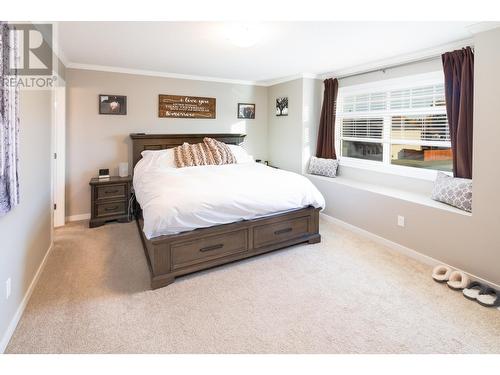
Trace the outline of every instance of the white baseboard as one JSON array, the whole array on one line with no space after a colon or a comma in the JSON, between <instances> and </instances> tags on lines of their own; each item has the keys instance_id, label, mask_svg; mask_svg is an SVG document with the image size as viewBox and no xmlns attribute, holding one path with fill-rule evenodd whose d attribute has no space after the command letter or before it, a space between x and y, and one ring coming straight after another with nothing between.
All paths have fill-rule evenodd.
<instances>
[{"instance_id":1,"label":"white baseboard","mask_svg":"<svg viewBox=\"0 0 500 375\"><path fill-rule=\"evenodd\" d=\"M86 213L88 214L83 214L68 216L66 217L66 221L69 222L77 221L86 220L90 219L91 215L90 213Z\"/></svg>"},{"instance_id":2,"label":"white baseboard","mask_svg":"<svg viewBox=\"0 0 500 375\"><path fill-rule=\"evenodd\" d=\"M409 257L429 266L434 267L439 264L443 264L454 269L461 271L467 274L470 278L491 286L496 289L500 289L500 286L494 283L447 264L443 262L412 249L363 229L331 216L323 213L319 213L324 220L342 227L370 239L375 242L385 246L394 251Z\"/></svg>"},{"instance_id":3,"label":"white baseboard","mask_svg":"<svg viewBox=\"0 0 500 375\"><path fill-rule=\"evenodd\" d=\"M36 272L34 277L29 286L18 308L0 342L0 353L4 353L7 346L22 316L32 294L42 273L45 266L48 258L53 248L53 242L46 252L43 259Z\"/></svg>"}]
</instances>

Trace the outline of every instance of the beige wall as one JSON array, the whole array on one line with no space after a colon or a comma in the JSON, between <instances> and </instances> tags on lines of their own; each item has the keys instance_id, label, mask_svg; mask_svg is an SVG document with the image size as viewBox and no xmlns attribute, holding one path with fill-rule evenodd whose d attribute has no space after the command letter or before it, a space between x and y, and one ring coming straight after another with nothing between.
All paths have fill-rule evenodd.
<instances>
[{"instance_id":1,"label":"beige wall","mask_svg":"<svg viewBox=\"0 0 500 375\"><path fill-rule=\"evenodd\" d=\"M307 79L303 79L303 92L302 115L302 129L303 133L302 146L302 170L304 173L307 169L309 162L311 156L315 156L316 152L317 140L319 124L321 112L321 108L324 86L322 81L318 79Z\"/></svg>"},{"instance_id":2,"label":"beige wall","mask_svg":"<svg viewBox=\"0 0 500 375\"><path fill-rule=\"evenodd\" d=\"M112 174L117 174L117 166L119 162L130 161L131 144L129 134L135 132L158 133L221 133L226 132L247 134L244 146L256 159L267 159L267 91L265 87L144 76L83 70L67 69L66 76L68 91L67 153L66 168L67 177L66 196L66 216L86 214L90 212L90 189L88 185L89 179L97 174L98 168L109 168ZM188 95L213 97L217 99L217 118L213 120L193 119L166 119L158 117L158 94ZM127 116L98 115L98 94L115 94L127 96ZM242 120L237 118L237 102L256 103L256 118L252 120Z\"/></svg>"},{"instance_id":3,"label":"beige wall","mask_svg":"<svg viewBox=\"0 0 500 375\"><path fill-rule=\"evenodd\" d=\"M498 153L500 142L500 47L500 28L480 34L475 37L475 85L474 108L473 179L473 206L474 240L473 247L467 249L468 256L475 259L476 268L480 270L500 284L500 196L499 192L500 180L500 169L498 165ZM471 232L464 228L463 237L467 236Z\"/></svg>"},{"instance_id":4,"label":"beige wall","mask_svg":"<svg viewBox=\"0 0 500 375\"><path fill-rule=\"evenodd\" d=\"M314 179L315 183L325 196L327 203L326 213L339 219L393 241L495 283L500 285L500 195L498 191L500 184L500 170L497 165L500 130L498 123L500 116L500 55L500 28L492 31L480 34L474 38L475 50L475 81L473 195L473 215L469 216L418 204L347 186L322 180ZM431 182L396 177L377 173L344 168L340 171L345 175L372 183L389 185L394 184L401 187L430 194ZM424 66L403 68L408 71L388 70L386 74L376 72L364 78L368 80L387 78L392 78L401 74L418 73L437 66L433 61ZM343 85L365 82L361 76L340 82ZM403 228L397 226L397 215L405 215L407 225Z\"/></svg>"},{"instance_id":5,"label":"beige wall","mask_svg":"<svg viewBox=\"0 0 500 375\"><path fill-rule=\"evenodd\" d=\"M19 167L20 189L20 204L7 214L0 218L0 237L1 241L0 252L0 335L6 340L6 332L45 254L50 247L52 230L51 217L52 213L51 206L51 95L50 91L21 91L20 98L20 163ZM9 299L5 300L5 281L10 277L12 281L12 293Z\"/></svg>"},{"instance_id":6,"label":"beige wall","mask_svg":"<svg viewBox=\"0 0 500 375\"><path fill-rule=\"evenodd\" d=\"M294 172L301 173L301 154L299 151L301 147L302 141L301 125L302 121L302 79L295 80L286 82L272 86L268 88L268 148L269 160L271 164ZM288 116L276 116L276 99L280 97L288 97Z\"/></svg>"},{"instance_id":7,"label":"beige wall","mask_svg":"<svg viewBox=\"0 0 500 375\"><path fill-rule=\"evenodd\" d=\"M321 106L322 81L316 79L302 78L268 87L268 152L270 162L278 167L298 173L303 173L311 155L315 155L317 131ZM288 116L276 116L275 111L277 97L288 97L289 101Z\"/></svg>"}]
</instances>

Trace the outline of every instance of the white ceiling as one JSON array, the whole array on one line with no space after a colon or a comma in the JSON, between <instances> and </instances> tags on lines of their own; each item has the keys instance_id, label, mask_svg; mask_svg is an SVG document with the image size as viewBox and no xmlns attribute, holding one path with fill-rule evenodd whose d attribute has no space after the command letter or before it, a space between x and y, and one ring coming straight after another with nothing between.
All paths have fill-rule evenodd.
<instances>
[{"instance_id":1,"label":"white ceiling","mask_svg":"<svg viewBox=\"0 0 500 375\"><path fill-rule=\"evenodd\" d=\"M261 82L304 73L315 74L340 71L356 66L414 53L471 37L468 27L476 22L263 22L250 25L259 37L256 44L250 47L238 47L231 42L234 24L219 22L59 22L60 47L69 66L100 66L175 74L200 76L234 80Z\"/></svg>"}]
</instances>

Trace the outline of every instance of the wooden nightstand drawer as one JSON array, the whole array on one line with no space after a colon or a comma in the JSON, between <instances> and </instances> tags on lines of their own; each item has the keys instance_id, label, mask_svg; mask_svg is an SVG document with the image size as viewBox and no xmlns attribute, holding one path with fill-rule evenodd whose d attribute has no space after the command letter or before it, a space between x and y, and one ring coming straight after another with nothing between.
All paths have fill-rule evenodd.
<instances>
[{"instance_id":1,"label":"wooden nightstand drawer","mask_svg":"<svg viewBox=\"0 0 500 375\"><path fill-rule=\"evenodd\" d=\"M123 201L120 202L106 203L97 204L97 217L104 217L109 216L122 215L127 214L127 202Z\"/></svg>"},{"instance_id":2,"label":"wooden nightstand drawer","mask_svg":"<svg viewBox=\"0 0 500 375\"><path fill-rule=\"evenodd\" d=\"M91 179L90 183L91 189L91 218L88 225L93 228L104 224L110 221L129 222L128 206L131 193L132 178L130 176L126 177L119 177L113 176L108 179L102 180L95 178Z\"/></svg>"},{"instance_id":3,"label":"wooden nightstand drawer","mask_svg":"<svg viewBox=\"0 0 500 375\"><path fill-rule=\"evenodd\" d=\"M117 185L112 185L98 186L96 190L97 190L97 200L112 199L116 199L125 198L126 196L126 184L115 184Z\"/></svg>"}]
</instances>

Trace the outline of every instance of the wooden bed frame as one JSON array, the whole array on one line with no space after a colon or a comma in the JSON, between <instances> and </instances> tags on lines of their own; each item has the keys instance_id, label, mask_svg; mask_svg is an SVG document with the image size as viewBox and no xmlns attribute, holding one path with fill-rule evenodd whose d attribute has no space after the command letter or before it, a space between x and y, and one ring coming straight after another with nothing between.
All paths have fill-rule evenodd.
<instances>
[{"instance_id":1,"label":"wooden bed frame","mask_svg":"<svg viewBox=\"0 0 500 375\"><path fill-rule=\"evenodd\" d=\"M177 234L156 237L149 240L145 236L143 230L143 220L140 208L138 206L137 224L150 270L151 274L151 287L155 289L171 284L179 276L253 256L304 242L317 243L322 239L319 233L319 209L308 207L258 219L240 221L233 223L198 229ZM141 152L145 150L157 150L175 147L187 142L192 143L201 143L204 137L210 137L229 144L241 144L246 136L242 134L153 134L135 133L130 135L133 143L133 166L141 159Z\"/></svg>"}]
</instances>

